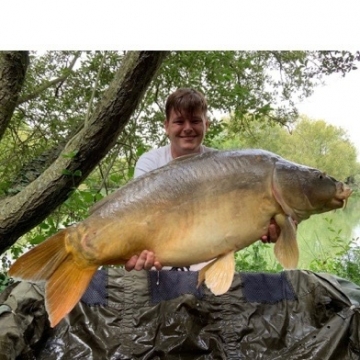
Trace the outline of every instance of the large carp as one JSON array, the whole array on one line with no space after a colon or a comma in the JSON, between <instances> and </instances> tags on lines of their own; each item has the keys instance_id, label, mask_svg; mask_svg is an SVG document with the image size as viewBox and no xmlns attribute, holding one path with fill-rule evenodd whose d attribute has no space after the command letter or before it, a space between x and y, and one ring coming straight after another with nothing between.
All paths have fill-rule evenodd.
<instances>
[{"instance_id":1,"label":"large carp","mask_svg":"<svg viewBox=\"0 0 360 360\"><path fill-rule=\"evenodd\" d=\"M241 150L236 151L217 151L194 156L180 158L163 167L135 179L95 205L90 216L83 221L57 233L19 258L10 269L9 276L32 281L46 281L45 292L45 302L51 325L55 326L78 302L99 266L110 264L123 264L131 257L145 249L153 251L157 260L163 265L186 266L215 259L199 271L199 284L203 281L215 295L224 294L232 283L235 268L234 253L256 241L268 231L270 221L273 217L282 230L275 246L275 255L284 268L296 268L298 261L298 248L296 240L296 224L312 215L343 207L352 190L319 170L288 161L275 154L261 150Z\"/></svg>"}]
</instances>

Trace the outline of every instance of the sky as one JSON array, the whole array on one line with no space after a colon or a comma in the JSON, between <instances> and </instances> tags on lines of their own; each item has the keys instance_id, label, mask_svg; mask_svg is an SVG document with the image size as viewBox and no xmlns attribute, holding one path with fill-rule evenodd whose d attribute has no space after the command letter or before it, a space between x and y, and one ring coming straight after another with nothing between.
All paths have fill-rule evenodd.
<instances>
[{"instance_id":1,"label":"sky","mask_svg":"<svg viewBox=\"0 0 360 360\"><path fill-rule=\"evenodd\" d=\"M302 102L297 104L298 109L300 114L304 114L311 118L318 120L324 120L328 123L342 128L346 130L349 136L350 141L354 144L357 149L358 161L360 161L360 113L359 109L360 89L360 68L350 72L343 77L341 75L335 74L325 77L325 85L315 88L314 93Z\"/></svg>"},{"instance_id":2,"label":"sky","mask_svg":"<svg viewBox=\"0 0 360 360\"><path fill-rule=\"evenodd\" d=\"M1 10L4 15L0 23L0 49L65 50L69 49L124 50L225 50L249 50L350 50L358 47L358 0L352 0L240 0L184 0L180 1L166 0L125 0L121 1L107 0L64 0L60 2L45 0L2 1Z\"/></svg>"}]
</instances>

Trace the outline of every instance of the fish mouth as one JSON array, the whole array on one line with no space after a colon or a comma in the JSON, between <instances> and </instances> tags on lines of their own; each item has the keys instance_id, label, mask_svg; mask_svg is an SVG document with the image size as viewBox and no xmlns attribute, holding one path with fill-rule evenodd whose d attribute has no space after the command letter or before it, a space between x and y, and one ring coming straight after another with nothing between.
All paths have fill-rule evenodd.
<instances>
[{"instance_id":1,"label":"fish mouth","mask_svg":"<svg viewBox=\"0 0 360 360\"><path fill-rule=\"evenodd\" d=\"M347 201L347 199L333 198L335 199L332 199L330 203L330 207L334 209L343 208L345 208Z\"/></svg>"},{"instance_id":2,"label":"fish mouth","mask_svg":"<svg viewBox=\"0 0 360 360\"><path fill-rule=\"evenodd\" d=\"M332 205L336 206L336 208L346 208L349 196L352 194L353 190L348 187L345 185L346 186L342 186L340 194L336 194L336 196L332 199L331 204Z\"/></svg>"}]
</instances>

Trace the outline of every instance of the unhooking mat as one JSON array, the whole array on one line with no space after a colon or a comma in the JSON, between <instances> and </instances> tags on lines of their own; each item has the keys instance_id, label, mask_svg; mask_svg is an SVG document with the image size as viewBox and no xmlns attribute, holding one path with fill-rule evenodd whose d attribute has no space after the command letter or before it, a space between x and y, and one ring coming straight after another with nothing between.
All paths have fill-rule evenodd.
<instances>
[{"instance_id":1,"label":"unhooking mat","mask_svg":"<svg viewBox=\"0 0 360 360\"><path fill-rule=\"evenodd\" d=\"M257 359L276 360L315 359L327 360L360 359L360 336L359 311L360 289L356 285L329 275L298 270L286 271L276 274L254 273L236 273L231 289L223 296L215 296L204 286L196 288L197 272L185 271L138 271L127 272L122 269L111 268L97 272L83 298L70 314L54 328L50 328L44 305L43 290L41 286L25 282L16 283L8 287L0 296L0 360L17 359L63 360L164 359Z\"/></svg>"}]
</instances>

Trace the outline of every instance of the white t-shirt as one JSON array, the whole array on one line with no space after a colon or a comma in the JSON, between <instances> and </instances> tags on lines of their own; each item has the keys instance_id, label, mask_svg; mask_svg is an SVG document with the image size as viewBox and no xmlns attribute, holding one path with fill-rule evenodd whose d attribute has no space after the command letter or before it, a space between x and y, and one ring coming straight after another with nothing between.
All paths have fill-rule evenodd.
<instances>
[{"instance_id":1,"label":"white t-shirt","mask_svg":"<svg viewBox=\"0 0 360 360\"><path fill-rule=\"evenodd\" d=\"M136 164L134 174L134 178L138 177L150 171L154 170L167 164L173 160L171 152L170 144L165 146L155 149L149 151L140 156ZM190 270L197 271L201 269L207 263L201 263L190 266ZM201 144L200 153L215 151L216 149L206 147ZM163 267L164 270L170 270L172 267Z\"/></svg>"},{"instance_id":2,"label":"white t-shirt","mask_svg":"<svg viewBox=\"0 0 360 360\"><path fill-rule=\"evenodd\" d=\"M173 160L171 152L170 144L156 149L153 149L141 155L136 164L134 174L134 178L135 178L148 172L154 170L167 164ZM200 149L200 153L208 152L213 151L216 149L209 148L201 145Z\"/></svg>"}]
</instances>

